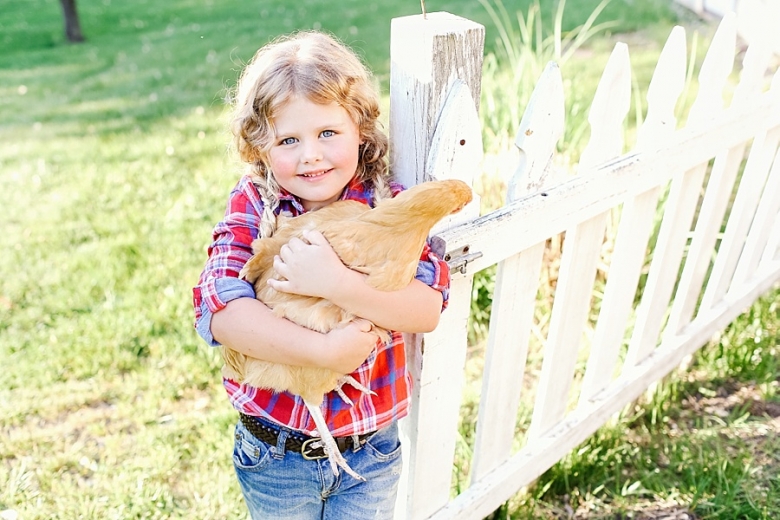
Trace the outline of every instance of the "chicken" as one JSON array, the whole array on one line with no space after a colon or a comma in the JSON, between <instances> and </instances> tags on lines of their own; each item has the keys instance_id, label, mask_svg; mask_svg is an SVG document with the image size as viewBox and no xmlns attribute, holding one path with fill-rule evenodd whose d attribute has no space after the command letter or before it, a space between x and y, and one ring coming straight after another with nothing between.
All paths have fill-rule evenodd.
<instances>
[{"instance_id":1,"label":"chicken","mask_svg":"<svg viewBox=\"0 0 780 520\"><path fill-rule=\"evenodd\" d=\"M256 239L252 245L254 253L239 275L254 285L257 298L263 302L277 315L313 330L323 333L344 325L356 317L325 299L275 291L266 282L272 276L278 277L273 268L273 258L292 237L302 238L303 231L316 229L322 233L345 265L367 275L365 282L378 290L389 291L404 289L413 279L424 244L431 229L442 218L463 208L472 198L471 188L463 181L446 180L423 183L400 193L396 197L379 201L374 209L356 201L337 201L321 209L292 218L280 217L277 229L272 237ZM336 389L346 402L352 404L340 388L346 382L366 393L371 392L352 378L325 368L302 367L268 362L249 357L223 346L222 353L225 364L223 374L230 379L279 392L287 391L301 396L313 419L334 473L338 474L338 465L353 477L363 480L347 464L328 429L320 408L324 394ZM387 330L374 326L372 330L385 342L390 336Z\"/></svg>"}]
</instances>

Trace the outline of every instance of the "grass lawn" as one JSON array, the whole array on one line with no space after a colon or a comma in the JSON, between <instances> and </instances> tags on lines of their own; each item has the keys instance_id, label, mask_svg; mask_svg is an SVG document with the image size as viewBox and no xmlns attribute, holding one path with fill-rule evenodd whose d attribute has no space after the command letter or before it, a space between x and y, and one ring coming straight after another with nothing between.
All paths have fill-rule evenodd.
<instances>
[{"instance_id":1,"label":"grass lawn","mask_svg":"<svg viewBox=\"0 0 780 520\"><path fill-rule=\"evenodd\" d=\"M312 27L331 31L355 47L375 71L383 94L387 92L390 18L419 13L419 2L284 2L105 0L78 3L85 44L65 45L59 3L53 0L4 0L0 17L0 223L0 360L0 518L40 519L63 518L242 518L245 513L231 465L232 428L236 418L220 384L218 353L204 345L192 328L191 291L204 262L212 228L240 171L227 148L224 101L241 68L258 47L279 33ZM767 471L776 469L777 414L777 311L768 297L697 359L693 368L659 390L659 397L599 434L544 476L536 490L511 502L508 509L514 518L566 518L563 512L592 506L611 514L626 514L645 504L670 504L705 518L771 518L780 513L779 489ZM600 19L620 21L613 33L633 31L643 44L630 48L638 75L647 78L675 16L665 1L613 0ZM428 1L427 11L447 11L486 24L488 51L493 50L497 32L484 8L475 0ZM594 40L586 59L572 62L568 80L578 73L584 94L593 89L612 40ZM568 29L583 23L598 1L568 0L565 19ZM506 2L507 8L526 10L528 0ZM738 516L728 516L729 507L740 507ZM542 12L549 20L551 9L546 2Z\"/></svg>"}]
</instances>

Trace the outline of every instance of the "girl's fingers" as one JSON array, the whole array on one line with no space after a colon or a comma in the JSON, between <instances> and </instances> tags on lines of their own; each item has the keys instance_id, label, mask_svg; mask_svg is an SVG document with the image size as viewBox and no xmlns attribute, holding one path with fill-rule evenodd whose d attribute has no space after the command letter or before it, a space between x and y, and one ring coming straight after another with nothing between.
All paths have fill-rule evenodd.
<instances>
[{"instance_id":1,"label":"girl's fingers","mask_svg":"<svg viewBox=\"0 0 780 520\"><path fill-rule=\"evenodd\" d=\"M314 245L322 245L329 244L327 240L322 233L316 230L307 230L303 232L303 238L311 244Z\"/></svg>"}]
</instances>

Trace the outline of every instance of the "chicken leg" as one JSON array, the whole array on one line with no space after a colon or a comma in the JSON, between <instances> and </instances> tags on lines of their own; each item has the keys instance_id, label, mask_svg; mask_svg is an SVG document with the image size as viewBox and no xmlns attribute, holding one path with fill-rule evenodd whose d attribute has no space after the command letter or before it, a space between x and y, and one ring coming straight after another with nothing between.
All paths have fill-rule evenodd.
<instances>
[{"instance_id":1,"label":"chicken leg","mask_svg":"<svg viewBox=\"0 0 780 520\"><path fill-rule=\"evenodd\" d=\"M347 473L357 480L364 481L366 479L358 474L350 467L340 451L336 442L329 430L318 403L313 403L304 399L304 403L310 413L315 424L322 443L322 447L327 456L334 475L338 475L338 467L341 467Z\"/></svg>"}]
</instances>

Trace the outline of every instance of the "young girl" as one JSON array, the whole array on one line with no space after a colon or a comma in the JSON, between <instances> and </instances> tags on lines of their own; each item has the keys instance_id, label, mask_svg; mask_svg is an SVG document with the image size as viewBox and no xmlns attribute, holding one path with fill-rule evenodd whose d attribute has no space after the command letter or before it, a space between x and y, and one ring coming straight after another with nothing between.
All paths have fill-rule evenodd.
<instances>
[{"instance_id":1,"label":"young girl","mask_svg":"<svg viewBox=\"0 0 780 520\"><path fill-rule=\"evenodd\" d=\"M389 181L386 158L387 140L378 127L378 100L365 67L348 48L328 35L309 31L278 39L260 49L244 71L238 85L232 125L236 149L249 170L230 193L224 219L215 226L207 263L193 292L197 331L211 345L224 345L252 357L290 365L326 367L350 375L372 390L373 394L356 393L351 407L335 391L328 394L321 410L349 465L367 480L362 482L342 472L335 477L321 449L311 449L315 427L300 397L287 393L276 393L223 379L230 401L238 411L233 461L244 497L253 519L347 519L392 518L401 462L396 420L408 414L410 383L401 333L393 332L391 341L382 345L363 319L323 335L274 316L256 297L252 286L237 275L252 254L251 242L259 236L272 236L279 213L291 216L319 209L337 200L354 199L372 206L381 198L394 196L403 188ZM284 246L273 267L288 281L274 283L276 290L326 298L354 314L393 331L428 332L437 326L440 311L446 306L449 277L448 266L425 246L415 278L403 291L381 292L365 284L363 275L344 266L321 234L311 231L306 242L295 240Z\"/></svg>"}]
</instances>

